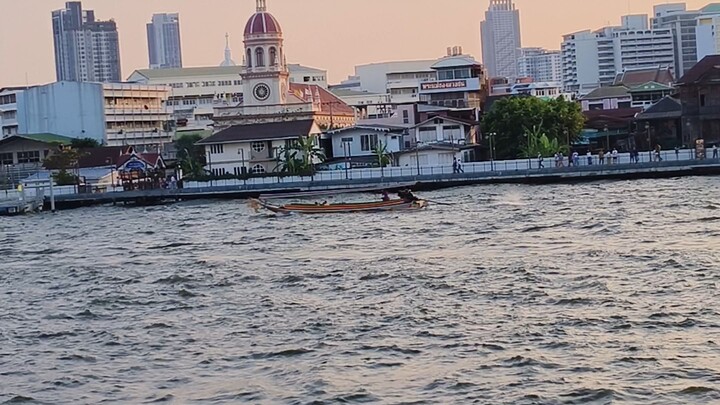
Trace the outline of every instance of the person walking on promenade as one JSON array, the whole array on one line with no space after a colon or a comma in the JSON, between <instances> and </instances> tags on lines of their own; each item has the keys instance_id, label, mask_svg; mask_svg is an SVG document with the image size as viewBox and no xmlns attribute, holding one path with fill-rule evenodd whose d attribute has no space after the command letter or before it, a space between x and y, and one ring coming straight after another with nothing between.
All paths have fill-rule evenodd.
<instances>
[{"instance_id":1,"label":"person walking on promenade","mask_svg":"<svg viewBox=\"0 0 720 405\"><path fill-rule=\"evenodd\" d=\"M605 161L605 155L604 150L600 150L598 155L599 163L600 165L604 165Z\"/></svg>"},{"instance_id":2,"label":"person walking on promenade","mask_svg":"<svg viewBox=\"0 0 720 405\"><path fill-rule=\"evenodd\" d=\"M561 152L559 152L559 157L558 161L559 163L559 167L564 167L564 154Z\"/></svg>"},{"instance_id":3,"label":"person walking on promenade","mask_svg":"<svg viewBox=\"0 0 720 405\"><path fill-rule=\"evenodd\" d=\"M453 160L452 166L453 170L453 174L459 173L458 166L458 162L457 157L454 157Z\"/></svg>"},{"instance_id":4,"label":"person walking on promenade","mask_svg":"<svg viewBox=\"0 0 720 405\"><path fill-rule=\"evenodd\" d=\"M462 164L461 160L457 160L457 173L464 173L464 169L462 168Z\"/></svg>"},{"instance_id":5,"label":"person walking on promenade","mask_svg":"<svg viewBox=\"0 0 720 405\"><path fill-rule=\"evenodd\" d=\"M717 144L716 143L713 147L713 159L718 159L719 157L719 153Z\"/></svg>"},{"instance_id":6,"label":"person walking on promenade","mask_svg":"<svg viewBox=\"0 0 720 405\"><path fill-rule=\"evenodd\" d=\"M593 163L592 153L589 149L586 155L587 157L587 163L588 165L592 165Z\"/></svg>"},{"instance_id":7,"label":"person walking on promenade","mask_svg":"<svg viewBox=\"0 0 720 405\"><path fill-rule=\"evenodd\" d=\"M580 166L580 161L579 154L576 150L572 155L573 165L577 167Z\"/></svg>"},{"instance_id":8,"label":"person walking on promenade","mask_svg":"<svg viewBox=\"0 0 720 405\"><path fill-rule=\"evenodd\" d=\"M662 160L661 153L661 147L658 143L658 145L656 145L655 152L656 161L659 162L663 161Z\"/></svg>"},{"instance_id":9,"label":"person walking on promenade","mask_svg":"<svg viewBox=\"0 0 720 405\"><path fill-rule=\"evenodd\" d=\"M677 145L675 148L676 161L679 160L679 148Z\"/></svg>"},{"instance_id":10,"label":"person walking on promenade","mask_svg":"<svg viewBox=\"0 0 720 405\"><path fill-rule=\"evenodd\" d=\"M556 152L554 156L555 164L555 168L560 167L559 158L560 154Z\"/></svg>"},{"instance_id":11,"label":"person walking on promenade","mask_svg":"<svg viewBox=\"0 0 720 405\"><path fill-rule=\"evenodd\" d=\"M543 163L544 159L541 153L538 153L537 159L538 163L538 167L539 169L543 169L544 168L544 164Z\"/></svg>"},{"instance_id":12,"label":"person walking on promenade","mask_svg":"<svg viewBox=\"0 0 720 405\"><path fill-rule=\"evenodd\" d=\"M614 165L618 164L618 159L619 155L617 149L613 149L612 153L612 157L613 163Z\"/></svg>"}]
</instances>

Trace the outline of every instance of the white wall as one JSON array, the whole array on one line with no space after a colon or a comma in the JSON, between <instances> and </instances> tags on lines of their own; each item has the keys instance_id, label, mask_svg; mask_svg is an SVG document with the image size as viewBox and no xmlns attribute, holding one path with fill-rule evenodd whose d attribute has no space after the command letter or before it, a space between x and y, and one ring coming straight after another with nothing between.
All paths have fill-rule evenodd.
<instances>
[{"instance_id":1,"label":"white wall","mask_svg":"<svg viewBox=\"0 0 720 405\"><path fill-rule=\"evenodd\" d=\"M363 135L369 135L373 134L377 135L379 143L381 140L387 147L388 153L395 153L400 151L402 136L401 134L394 134L363 129L352 129L332 134L332 139L333 157L338 158L345 157L343 139L353 139L349 143L351 156L370 156L374 155L372 149L373 145L370 145L370 150L366 151L362 151L362 143L361 139Z\"/></svg>"},{"instance_id":2,"label":"white wall","mask_svg":"<svg viewBox=\"0 0 720 405\"><path fill-rule=\"evenodd\" d=\"M102 142L105 134L105 116L103 92L102 84L85 82L57 82L46 85L31 88L18 95L18 117L19 131L24 134L47 133L79 138L92 138Z\"/></svg>"},{"instance_id":3,"label":"white wall","mask_svg":"<svg viewBox=\"0 0 720 405\"><path fill-rule=\"evenodd\" d=\"M419 160L419 165L422 167L452 167L453 157L461 159L461 154L450 151L442 150L427 150L425 151L419 151L417 154L413 153L404 153L399 158L399 165L401 168L406 167L417 167Z\"/></svg>"},{"instance_id":4,"label":"white wall","mask_svg":"<svg viewBox=\"0 0 720 405\"><path fill-rule=\"evenodd\" d=\"M362 90L377 93L387 93L387 73L430 71L431 67L438 60L418 60L416 61L398 61L377 63L355 66L355 75L360 79L360 86Z\"/></svg>"},{"instance_id":5,"label":"white wall","mask_svg":"<svg viewBox=\"0 0 720 405\"><path fill-rule=\"evenodd\" d=\"M698 61L702 59L706 56L718 54L720 51L720 38L716 34L716 30L720 29L720 17L716 16L714 17L710 17L698 19L698 25L696 28L696 41Z\"/></svg>"}]
</instances>

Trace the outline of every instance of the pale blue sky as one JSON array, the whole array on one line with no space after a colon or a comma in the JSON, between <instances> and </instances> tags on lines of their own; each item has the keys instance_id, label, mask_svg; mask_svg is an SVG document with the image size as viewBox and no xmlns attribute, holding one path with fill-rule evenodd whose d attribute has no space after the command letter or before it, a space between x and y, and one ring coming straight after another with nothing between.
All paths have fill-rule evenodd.
<instances>
[{"instance_id":1,"label":"pale blue sky","mask_svg":"<svg viewBox=\"0 0 720 405\"><path fill-rule=\"evenodd\" d=\"M354 65L389 60L435 58L443 55L447 46L462 45L465 51L480 59L479 24L488 5L489 0L268 0L268 8L280 22L284 31L289 62L328 69L331 82L338 82L353 72ZM223 59L224 33L229 31L235 59L241 61L242 32L246 21L255 8L255 0L84 0L83 7L95 10L99 19L115 18L120 34L123 77L127 78L134 69L147 67L147 48L145 26L154 12L180 12L184 60L186 66L218 65ZM0 86L23 85L45 83L55 80L50 11L64 7L64 0L0 0ZM645 0L515 0L521 11L523 45L559 48L562 34L619 23L620 15L631 13L652 13L652 5L667 1ZM700 8L710 1L688 0L688 8Z\"/></svg>"}]
</instances>

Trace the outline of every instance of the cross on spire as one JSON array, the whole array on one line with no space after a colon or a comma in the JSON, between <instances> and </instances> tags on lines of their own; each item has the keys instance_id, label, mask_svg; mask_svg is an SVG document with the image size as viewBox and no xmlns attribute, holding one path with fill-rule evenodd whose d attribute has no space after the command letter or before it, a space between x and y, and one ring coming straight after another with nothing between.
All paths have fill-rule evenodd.
<instances>
[{"instance_id":1,"label":"cross on spire","mask_svg":"<svg viewBox=\"0 0 720 405\"><path fill-rule=\"evenodd\" d=\"M266 0L256 0L257 8L256 6L256 11L259 12L263 12L267 11Z\"/></svg>"}]
</instances>

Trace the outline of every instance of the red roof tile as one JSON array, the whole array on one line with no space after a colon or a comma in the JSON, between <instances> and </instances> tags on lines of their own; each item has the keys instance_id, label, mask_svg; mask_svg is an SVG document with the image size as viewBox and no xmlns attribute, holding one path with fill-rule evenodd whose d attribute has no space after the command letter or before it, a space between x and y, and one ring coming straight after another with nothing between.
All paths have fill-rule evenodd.
<instances>
[{"instance_id":1,"label":"red roof tile","mask_svg":"<svg viewBox=\"0 0 720 405\"><path fill-rule=\"evenodd\" d=\"M344 115L349 116L354 116L355 112L353 108L349 106L339 98L327 90L317 85L311 84L290 83L290 88L289 90L292 95L305 102L317 101L316 99L319 95L320 103L320 114L331 114L340 116Z\"/></svg>"},{"instance_id":2,"label":"red roof tile","mask_svg":"<svg viewBox=\"0 0 720 405\"><path fill-rule=\"evenodd\" d=\"M282 30L280 25L273 15L267 12L259 12L251 16L246 25L244 32L245 36L252 35L275 34L281 34Z\"/></svg>"},{"instance_id":3,"label":"red roof tile","mask_svg":"<svg viewBox=\"0 0 720 405\"><path fill-rule=\"evenodd\" d=\"M720 55L709 55L704 58L695 65L678 81L677 85L680 86L690 84L698 81L702 79L710 70L715 69L719 69L720 65Z\"/></svg>"}]
</instances>

